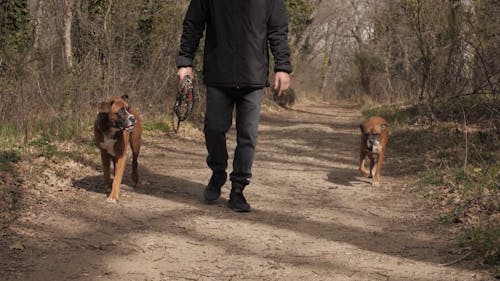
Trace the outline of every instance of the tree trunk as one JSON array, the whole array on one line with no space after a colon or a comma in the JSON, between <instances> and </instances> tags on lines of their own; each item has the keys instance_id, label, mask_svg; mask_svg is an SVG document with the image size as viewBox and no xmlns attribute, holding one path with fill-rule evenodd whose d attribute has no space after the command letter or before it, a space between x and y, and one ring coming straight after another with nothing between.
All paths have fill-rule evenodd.
<instances>
[{"instance_id":1,"label":"tree trunk","mask_svg":"<svg viewBox=\"0 0 500 281\"><path fill-rule=\"evenodd\" d=\"M72 45L71 36L71 31L73 16L73 0L64 0L64 10L63 33L64 55L64 61L67 69L70 70L73 65Z\"/></svg>"},{"instance_id":2,"label":"tree trunk","mask_svg":"<svg viewBox=\"0 0 500 281\"><path fill-rule=\"evenodd\" d=\"M42 23L43 13L43 6L44 2L43 0L39 0L37 1L36 2L35 17L34 38L33 43L33 47L36 51L37 50L42 47L41 46L41 39L42 33L41 35L42 26L41 28Z\"/></svg>"},{"instance_id":3,"label":"tree trunk","mask_svg":"<svg viewBox=\"0 0 500 281\"><path fill-rule=\"evenodd\" d=\"M391 79L390 69L389 64L390 66L392 48L390 44L389 46L389 49L387 55L387 57L385 61L385 72L386 76L387 86L385 89L386 94L385 92L386 97L390 97L392 103L393 92L394 92Z\"/></svg>"},{"instance_id":4,"label":"tree trunk","mask_svg":"<svg viewBox=\"0 0 500 281\"><path fill-rule=\"evenodd\" d=\"M363 50L365 49L363 45L364 44L360 34L358 34L358 31L359 27L357 26L351 30L351 33L356 41L358 45L358 65L361 85L366 95L371 96L370 81L370 77L368 67L368 63L365 51Z\"/></svg>"},{"instance_id":5,"label":"tree trunk","mask_svg":"<svg viewBox=\"0 0 500 281\"><path fill-rule=\"evenodd\" d=\"M326 35L324 48L323 55L323 61L321 73L322 84L320 89L320 93L323 94L324 90L325 90L328 77L328 72L330 61L329 62L330 57L329 54L330 28L330 24L331 23L327 22L326 27Z\"/></svg>"},{"instance_id":6,"label":"tree trunk","mask_svg":"<svg viewBox=\"0 0 500 281\"><path fill-rule=\"evenodd\" d=\"M104 64L105 62L103 74L104 86L106 92L109 92L110 88L111 72L111 51L112 47L111 32L109 27L110 23L110 16L112 8L113 2L112 0L109 0L106 10L104 18L103 26L104 38L105 49L104 54Z\"/></svg>"}]
</instances>

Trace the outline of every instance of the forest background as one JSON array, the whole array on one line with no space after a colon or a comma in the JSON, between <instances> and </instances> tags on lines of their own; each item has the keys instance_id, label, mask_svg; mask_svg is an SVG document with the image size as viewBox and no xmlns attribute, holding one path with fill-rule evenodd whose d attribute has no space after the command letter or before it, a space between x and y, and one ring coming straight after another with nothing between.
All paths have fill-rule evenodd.
<instances>
[{"instance_id":1,"label":"forest background","mask_svg":"<svg viewBox=\"0 0 500 281\"><path fill-rule=\"evenodd\" d=\"M393 127L392 145L409 152L408 164L414 166L420 177L420 192L443 210L440 222L461 226L458 238L488 265L499 266L500 253L499 158L500 103L498 97L500 61L500 4L494 0L285 0L289 14L293 69L293 88L299 101L320 100L331 102L346 100L359 104L366 116L377 114L386 117ZM76 142L87 138L96 110L96 102L110 96L127 94L146 119L146 129L168 131L168 118L176 92L177 80L175 63L183 18L189 0L1 0L0 7L0 166L4 173L12 172L14 163L29 153L29 147L38 146L51 147L50 143L56 140ZM204 105L201 78L201 52L197 53L196 74L199 100L192 121L196 125L201 123ZM270 92L266 103L272 104Z\"/></svg>"}]
</instances>

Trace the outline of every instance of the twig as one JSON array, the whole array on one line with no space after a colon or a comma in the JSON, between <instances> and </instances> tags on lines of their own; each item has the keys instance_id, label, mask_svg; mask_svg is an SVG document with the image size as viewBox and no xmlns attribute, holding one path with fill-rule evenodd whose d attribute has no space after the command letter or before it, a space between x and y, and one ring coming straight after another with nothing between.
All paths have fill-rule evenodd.
<instances>
[{"instance_id":1,"label":"twig","mask_svg":"<svg viewBox=\"0 0 500 281\"><path fill-rule=\"evenodd\" d=\"M481 91L484 87L479 87L474 90L468 93L464 94L455 95L448 98L445 103L448 103L455 99L462 98L469 96L486 95L493 95L493 93L491 92L479 92L480 89ZM482 86L484 84L480 85Z\"/></svg>"},{"instance_id":2,"label":"twig","mask_svg":"<svg viewBox=\"0 0 500 281\"><path fill-rule=\"evenodd\" d=\"M186 243L197 246L205 246L205 244L192 242L191 241L187 241Z\"/></svg>"},{"instance_id":3,"label":"twig","mask_svg":"<svg viewBox=\"0 0 500 281\"><path fill-rule=\"evenodd\" d=\"M43 101L45 105L53 111L54 115L59 122L63 121L62 120L59 116L59 115L55 109L47 102L43 95L43 91L42 91L39 79L36 80L38 88L38 92L42 101Z\"/></svg>"},{"instance_id":4,"label":"twig","mask_svg":"<svg viewBox=\"0 0 500 281\"><path fill-rule=\"evenodd\" d=\"M163 276L174 278L176 278L178 280L182 279L185 280L192 280L196 281L199 279L195 278L191 278L178 275L171 275L163 274Z\"/></svg>"},{"instance_id":5,"label":"twig","mask_svg":"<svg viewBox=\"0 0 500 281\"><path fill-rule=\"evenodd\" d=\"M462 107L464 122L464 126L465 144L465 152L464 165L463 169L465 174L467 170L468 152L468 140L467 125L465 111L463 107Z\"/></svg>"},{"instance_id":6,"label":"twig","mask_svg":"<svg viewBox=\"0 0 500 281\"><path fill-rule=\"evenodd\" d=\"M379 275L386 278L386 280L389 280L390 276L386 274L379 272L375 272L375 274Z\"/></svg>"},{"instance_id":7,"label":"twig","mask_svg":"<svg viewBox=\"0 0 500 281\"><path fill-rule=\"evenodd\" d=\"M475 143L471 143L472 148L476 151L479 158L483 163L485 166L489 166L488 165L485 160L482 156L478 149L474 144Z\"/></svg>"},{"instance_id":8,"label":"twig","mask_svg":"<svg viewBox=\"0 0 500 281\"><path fill-rule=\"evenodd\" d=\"M463 260L467 258L472 252L468 252L467 254L455 260L451 261L447 263L440 264L436 265L440 267L448 266L458 263Z\"/></svg>"}]
</instances>

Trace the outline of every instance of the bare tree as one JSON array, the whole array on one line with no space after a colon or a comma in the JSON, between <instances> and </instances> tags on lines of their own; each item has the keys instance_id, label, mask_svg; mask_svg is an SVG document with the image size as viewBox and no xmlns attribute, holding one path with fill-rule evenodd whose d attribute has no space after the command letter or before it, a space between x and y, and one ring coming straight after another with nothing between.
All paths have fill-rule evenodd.
<instances>
[{"instance_id":1,"label":"bare tree","mask_svg":"<svg viewBox=\"0 0 500 281\"><path fill-rule=\"evenodd\" d=\"M64 11L63 30L63 36L64 54L64 58L65 64L68 69L71 69L73 65L73 61L72 42L71 35L72 35L71 31L73 19L73 7L74 5L73 0L63 0Z\"/></svg>"}]
</instances>

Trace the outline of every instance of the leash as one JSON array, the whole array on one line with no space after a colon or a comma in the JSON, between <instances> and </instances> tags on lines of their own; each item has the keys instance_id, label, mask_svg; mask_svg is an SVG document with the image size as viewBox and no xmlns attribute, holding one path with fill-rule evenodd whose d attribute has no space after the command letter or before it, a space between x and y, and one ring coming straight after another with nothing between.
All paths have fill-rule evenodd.
<instances>
[{"instance_id":1,"label":"leash","mask_svg":"<svg viewBox=\"0 0 500 281\"><path fill-rule=\"evenodd\" d=\"M191 111L194 105L195 97L193 82L190 76L185 76L181 82L179 88L177 92L175 101L172 113L172 127L175 133L178 133L179 127L180 127L180 123L184 121L188 118Z\"/></svg>"}]
</instances>

